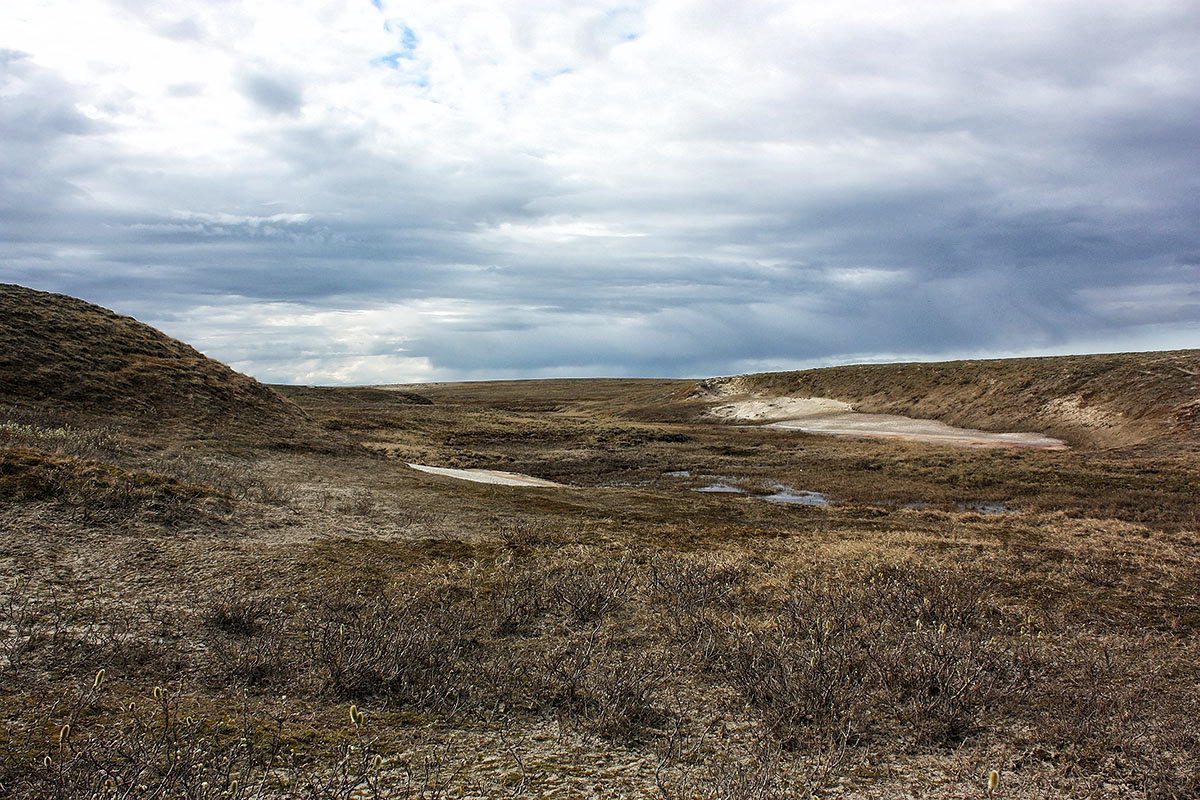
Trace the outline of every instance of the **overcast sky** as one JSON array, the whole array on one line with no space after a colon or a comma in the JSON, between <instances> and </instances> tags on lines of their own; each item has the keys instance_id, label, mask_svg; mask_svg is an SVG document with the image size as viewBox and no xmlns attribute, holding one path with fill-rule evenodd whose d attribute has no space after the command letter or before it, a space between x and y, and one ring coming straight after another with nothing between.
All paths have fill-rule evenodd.
<instances>
[{"instance_id":1,"label":"overcast sky","mask_svg":"<svg viewBox=\"0 0 1200 800\"><path fill-rule=\"evenodd\" d=\"M260 379L279 382L350 383L544 376L704 376L859 361L1200 347L1200 0L1011 0L854 2L513 0L442 2L383 0L11 0L0 7L0 281L71 294L135 316Z\"/></svg>"}]
</instances>

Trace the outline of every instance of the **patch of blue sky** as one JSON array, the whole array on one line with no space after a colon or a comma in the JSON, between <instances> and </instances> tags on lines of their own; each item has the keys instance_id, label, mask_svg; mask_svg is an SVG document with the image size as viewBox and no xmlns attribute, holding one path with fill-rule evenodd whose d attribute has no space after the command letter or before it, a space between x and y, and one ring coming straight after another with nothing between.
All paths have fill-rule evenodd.
<instances>
[{"instance_id":1,"label":"patch of blue sky","mask_svg":"<svg viewBox=\"0 0 1200 800\"><path fill-rule=\"evenodd\" d=\"M379 65L394 69L399 69L401 61L406 60L410 61L414 60L419 41L414 31L406 25L388 19L384 24L386 30L400 33L400 49L394 50L371 60L372 65Z\"/></svg>"},{"instance_id":2,"label":"patch of blue sky","mask_svg":"<svg viewBox=\"0 0 1200 800\"><path fill-rule=\"evenodd\" d=\"M413 65L413 57L409 54L392 52L370 59L370 65L377 67L384 67L397 72L399 82L425 88L430 85L428 76L424 71L420 71L412 66L406 66L405 62Z\"/></svg>"},{"instance_id":3,"label":"patch of blue sky","mask_svg":"<svg viewBox=\"0 0 1200 800\"><path fill-rule=\"evenodd\" d=\"M381 0L370 0L371 3L378 11L383 12L383 6Z\"/></svg>"},{"instance_id":4,"label":"patch of blue sky","mask_svg":"<svg viewBox=\"0 0 1200 800\"><path fill-rule=\"evenodd\" d=\"M622 6L608 9L605 14L615 27L620 38L627 41L636 40L641 36L640 31L636 30L641 24L642 20L641 11L633 6Z\"/></svg>"},{"instance_id":5,"label":"patch of blue sky","mask_svg":"<svg viewBox=\"0 0 1200 800\"><path fill-rule=\"evenodd\" d=\"M400 46L403 50L412 51L416 49L419 43L419 38L411 28L401 21L393 19L387 19L384 23L384 28L388 33L400 33Z\"/></svg>"},{"instance_id":6,"label":"patch of blue sky","mask_svg":"<svg viewBox=\"0 0 1200 800\"><path fill-rule=\"evenodd\" d=\"M575 71L570 68L561 68L552 73L550 73L535 71L530 74L532 78L540 82L549 80L562 75L571 74Z\"/></svg>"},{"instance_id":7,"label":"patch of blue sky","mask_svg":"<svg viewBox=\"0 0 1200 800\"><path fill-rule=\"evenodd\" d=\"M370 64L377 66L385 66L391 69L399 69L401 60L411 60L413 57L411 53L399 52L394 51L371 59Z\"/></svg>"}]
</instances>

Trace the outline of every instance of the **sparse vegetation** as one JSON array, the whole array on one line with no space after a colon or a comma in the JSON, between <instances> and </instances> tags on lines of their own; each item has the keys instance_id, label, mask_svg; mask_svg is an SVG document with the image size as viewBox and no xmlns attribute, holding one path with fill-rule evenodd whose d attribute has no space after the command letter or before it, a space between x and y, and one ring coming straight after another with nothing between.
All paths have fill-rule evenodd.
<instances>
[{"instance_id":1,"label":"sparse vegetation","mask_svg":"<svg viewBox=\"0 0 1200 800\"><path fill-rule=\"evenodd\" d=\"M1200 654L1200 474L1195 436L1166 401L1159 418L1170 436L1145 438L1156 418L1140 416L1137 446L1052 452L956 450L914 444L838 440L705 422L687 381L555 381L425 386L402 395L388 390L278 389L302 408L303 442L247 427L225 439L198 415L180 425L120 426L106 400L89 416L85 401L0 393L0 797L131 797L252 798L635 796L664 798L877 797L1196 797L1200 742L1196 726ZM569 484L567 489L520 489L470 484L407 470L404 461L521 471ZM778 483L830 495L828 508L762 502ZM717 479L735 482L747 495L694 493ZM28 376L10 355L4 386Z\"/></svg>"}]
</instances>

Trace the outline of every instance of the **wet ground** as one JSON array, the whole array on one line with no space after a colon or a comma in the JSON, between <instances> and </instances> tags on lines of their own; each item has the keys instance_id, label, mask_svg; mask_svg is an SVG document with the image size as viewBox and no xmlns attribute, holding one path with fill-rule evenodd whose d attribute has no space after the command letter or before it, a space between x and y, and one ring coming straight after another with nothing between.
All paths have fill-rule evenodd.
<instances>
[{"instance_id":1,"label":"wet ground","mask_svg":"<svg viewBox=\"0 0 1200 800\"><path fill-rule=\"evenodd\" d=\"M765 493L761 484L752 488L745 488L754 482L747 478L717 475L699 475L698 479L712 481L703 486L691 487L690 491L706 494L742 495L773 503L826 507L833 502L826 493L808 490L798 490L787 484L771 483ZM524 474L496 470L448 468L409 463L410 468L423 472L466 481L515 487L546 488L569 488L562 484ZM988 515L1008 513L1012 510L1000 503L977 501L957 504L958 510L975 512ZM663 472L663 478L692 478L691 472L687 470ZM905 508L918 509L927 508L929 504L922 502L904 503Z\"/></svg>"}]
</instances>

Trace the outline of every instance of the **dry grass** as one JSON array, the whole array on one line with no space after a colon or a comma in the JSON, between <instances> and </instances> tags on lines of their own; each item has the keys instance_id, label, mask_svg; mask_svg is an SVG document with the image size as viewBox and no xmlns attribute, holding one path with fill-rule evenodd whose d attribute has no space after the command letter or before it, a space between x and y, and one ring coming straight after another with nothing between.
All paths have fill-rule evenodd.
<instances>
[{"instance_id":1,"label":"dry grass","mask_svg":"<svg viewBox=\"0 0 1200 800\"><path fill-rule=\"evenodd\" d=\"M970 572L923 564L814 566L782 558L790 548L776 547L765 564L733 548L703 553L580 547L529 548L498 546L489 560L442 559L435 568L425 559L388 578L353 574L299 589L264 577L230 584L173 610L133 607L121 597L81 605L69 586L11 586L0 624L5 633L5 683L22 702L6 710L3 784L14 797L83 796L111 778L124 792L135 780L161 787L164 796L207 796L200 787L244 786L245 796L326 796L297 782L324 780L348 795L353 787L405 787L418 745L464 746L484 731L529 737L549 723L555 735L521 754L474 752L455 765L448 797L482 787L500 794L496 767L559 756L566 741L646 758L654 774L621 776L624 791L666 796L750 797L773 790L785 797L848 782L866 794L905 788L905 763L939 758L944 775L930 787L952 797L977 791L954 780L964 756L990 752L1015 797L1048 784L1082 795L1116 784L1139 797L1186 797L1193 791L1198 739L1186 721L1194 710L1196 642L1185 637L1095 629L1084 620L1027 612L977 565ZM534 796L576 770L603 772L595 763L562 761L525 788ZM351 703L366 713L372 736L368 747L345 718ZM167 686L173 710L158 710L155 686ZM102 691L89 688L97 664L107 665ZM73 729L69 753L56 740L64 723ZM158 718L192 721L171 729Z\"/></svg>"},{"instance_id":2,"label":"dry grass","mask_svg":"<svg viewBox=\"0 0 1200 800\"><path fill-rule=\"evenodd\" d=\"M313 439L288 448L277 438L111 426L108 413L67 415L5 395L0 438L0 797L132 797L259 798L620 796L674 798L986 797L988 773L999 771L998 797L1196 797L1199 770L1200 652L1200 470L1192 440L1057 453L960 450L913 444L837 440L705 422L686 382L560 381L367 390L284 390L307 414ZM407 470L403 460L522 471L570 484L568 489L518 489L465 483ZM760 500L778 483L830 495L829 507L777 505ZM693 492L717 479L743 487L745 496ZM980 513L975 503L1003 504L1006 513Z\"/></svg>"},{"instance_id":3,"label":"dry grass","mask_svg":"<svg viewBox=\"0 0 1200 800\"><path fill-rule=\"evenodd\" d=\"M5 308L0 324L0 401L20 409L50 413L77 426L88 426L101 419L108 425L139 432L156 432L160 439L185 435L226 441L249 436L293 443L314 433L299 409L260 383L135 320L73 298L40 292L9 284L0 284L0 307Z\"/></svg>"},{"instance_id":4,"label":"dry grass","mask_svg":"<svg viewBox=\"0 0 1200 800\"><path fill-rule=\"evenodd\" d=\"M1200 427L1200 350L1183 351L907 364L857 365L796 372L767 373L736 378L733 383L741 390L781 395L831 397L852 402L857 410L872 413L895 413L942 420L952 424L988 430L1037 430L1090 446L1126 446L1180 435L1194 440Z\"/></svg>"}]
</instances>

